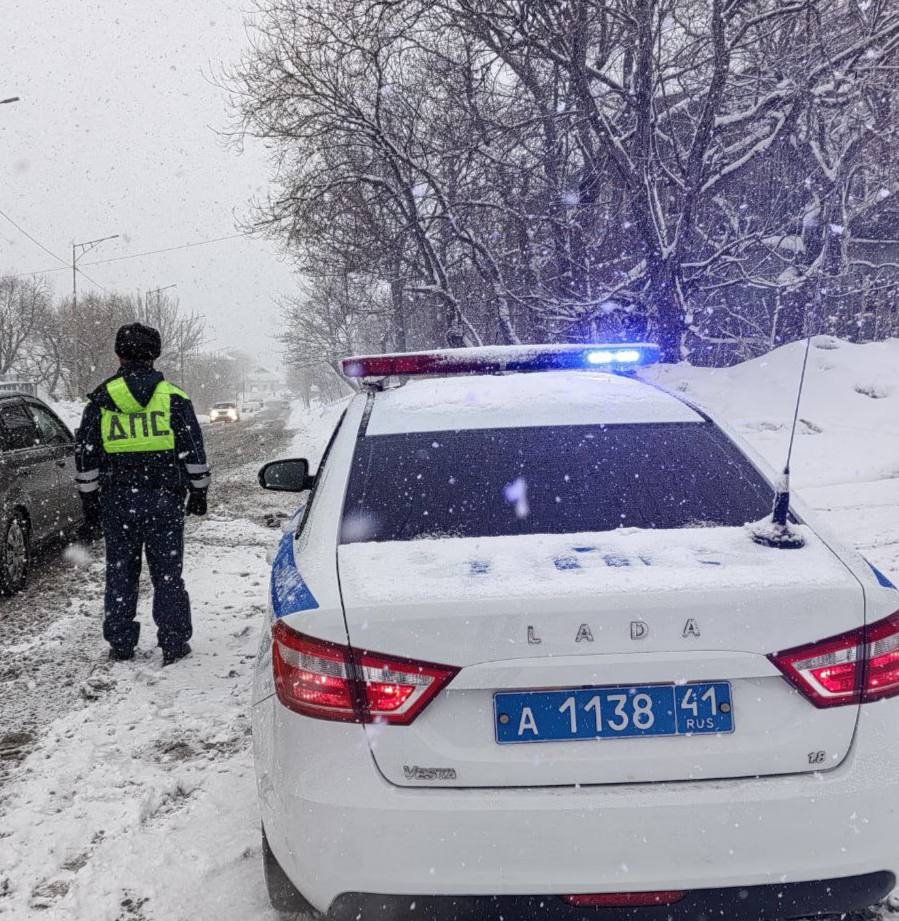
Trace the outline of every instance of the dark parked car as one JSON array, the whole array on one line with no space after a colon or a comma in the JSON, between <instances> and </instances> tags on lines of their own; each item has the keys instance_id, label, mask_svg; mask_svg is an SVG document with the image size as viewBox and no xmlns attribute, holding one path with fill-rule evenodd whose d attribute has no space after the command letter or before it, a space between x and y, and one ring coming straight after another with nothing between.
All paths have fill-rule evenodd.
<instances>
[{"instance_id":1,"label":"dark parked car","mask_svg":"<svg viewBox=\"0 0 899 921\"><path fill-rule=\"evenodd\" d=\"M11 594L20 590L26 582L34 546L54 538L67 538L76 532L82 521L81 505L74 482L74 438L66 426L44 402L33 396L20 393L0 393L0 593Z\"/></svg>"}]
</instances>

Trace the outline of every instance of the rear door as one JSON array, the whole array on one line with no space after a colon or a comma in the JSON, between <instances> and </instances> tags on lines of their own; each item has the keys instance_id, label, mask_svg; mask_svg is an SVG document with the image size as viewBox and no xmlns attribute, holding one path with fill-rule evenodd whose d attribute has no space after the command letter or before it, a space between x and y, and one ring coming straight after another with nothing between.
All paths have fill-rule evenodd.
<instances>
[{"instance_id":1,"label":"rear door","mask_svg":"<svg viewBox=\"0 0 899 921\"><path fill-rule=\"evenodd\" d=\"M44 539L53 532L59 503L57 476L54 450L41 444L39 434L34 420L22 399L14 398L0 401L0 438L3 448L3 461L10 469L15 488L30 517L32 537L38 540Z\"/></svg>"},{"instance_id":2,"label":"rear door","mask_svg":"<svg viewBox=\"0 0 899 921\"><path fill-rule=\"evenodd\" d=\"M53 458L57 485L57 502L54 518L53 527L57 532L71 531L82 520L82 507L75 481L75 445L73 436L66 426L46 405L35 399L26 399L26 403L36 425L40 445L47 449Z\"/></svg>"},{"instance_id":3,"label":"rear door","mask_svg":"<svg viewBox=\"0 0 899 921\"><path fill-rule=\"evenodd\" d=\"M861 587L841 561L807 528L804 549L786 552L755 545L742 525L769 513L772 488L710 422L663 425L576 426L364 436L359 440L349 486L338 563L349 637L354 647L461 668L451 683L410 726L376 725L367 728L373 756L386 778L400 785L533 786L724 778L802 772L837 766L849 751L859 710L855 705L818 711L786 682L767 654L863 625L864 599Z\"/></svg>"}]
</instances>

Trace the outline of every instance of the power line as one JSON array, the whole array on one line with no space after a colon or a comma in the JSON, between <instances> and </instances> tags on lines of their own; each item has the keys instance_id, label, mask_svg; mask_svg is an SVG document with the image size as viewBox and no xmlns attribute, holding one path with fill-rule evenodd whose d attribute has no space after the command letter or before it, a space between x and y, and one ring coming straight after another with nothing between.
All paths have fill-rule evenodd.
<instances>
[{"instance_id":1,"label":"power line","mask_svg":"<svg viewBox=\"0 0 899 921\"><path fill-rule=\"evenodd\" d=\"M47 270L46 272L67 270L71 267L68 263L56 254L34 237L6 213L0 210L0 215L4 218L18 230L27 238L50 256L61 263L61 267ZM107 294L111 293L108 289L80 269L76 267L76 271L91 283ZM13 277L20 277L26 275L45 274L36 272L34 273L19 273Z\"/></svg>"},{"instance_id":2,"label":"power line","mask_svg":"<svg viewBox=\"0 0 899 921\"><path fill-rule=\"evenodd\" d=\"M18 230L27 238L50 256L62 264L65 268L69 268L69 264L64 260L50 250L43 244L30 234L6 213L0 210L0 215L4 218ZM25 274L40 274L38 273L22 273ZM58 271L55 267L52 271Z\"/></svg>"},{"instance_id":3,"label":"power line","mask_svg":"<svg viewBox=\"0 0 899 921\"><path fill-rule=\"evenodd\" d=\"M104 292L108 294L113 294L110 290L102 285L94 279L92 278L76 266L76 271L87 280Z\"/></svg>"},{"instance_id":4,"label":"power line","mask_svg":"<svg viewBox=\"0 0 899 921\"><path fill-rule=\"evenodd\" d=\"M238 233L185 244L116 257L84 263L88 266L101 265L186 249L213 244L235 239L245 238L245 234ZM53 267L48 269L32 272L18 273L16 277L47 274L64 269ZM66 268L71 267L66 264Z\"/></svg>"},{"instance_id":5,"label":"power line","mask_svg":"<svg viewBox=\"0 0 899 921\"><path fill-rule=\"evenodd\" d=\"M185 249L211 244L244 237L246 235L238 233L226 236L175 246L144 252L105 259L87 263L87 265L99 265L121 261Z\"/></svg>"}]
</instances>

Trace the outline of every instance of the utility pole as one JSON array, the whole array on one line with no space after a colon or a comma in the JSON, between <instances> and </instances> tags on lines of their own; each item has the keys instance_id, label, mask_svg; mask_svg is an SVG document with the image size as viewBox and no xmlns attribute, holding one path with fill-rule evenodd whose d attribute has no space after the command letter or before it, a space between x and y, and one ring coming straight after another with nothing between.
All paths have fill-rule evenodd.
<instances>
[{"instance_id":1,"label":"utility pole","mask_svg":"<svg viewBox=\"0 0 899 921\"><path fill-rule=\"evenodd\" d=\"M157 315L154 321L158 324L160 322L161 296L162 292L172 288L177 287L177 283L173 283L168 285L147 291L146 293L147 315L147 321L150 322L152 318L149 316L150 295L155 294L157 295L156 303Z\"/></svg>"},{"instance_id":2,"label":"utility pole","mask_svg":"<svg viewBox=\"0 0 899 921\"><path fill-rule=\"evenodd\" d=\"M156 303L157 315L155 319L156 325L161 326L161 310L162 292L177 287L177 283L171 284L147 291L146 295L147 313L147 321L150 322L153 318L149 317L150 299L150 295L156 294ZM178 326L178 354L181 373L179 384L183 387L183 370L184 366L183 343L183 321L179 319Z\"/></svg>"},{"instance_id":3,"label":"utility pole","mask_svg":"<svg viewBox=\"0 0 899 921\"><path fill-rule=\"evenodd\" d=\"M100 244L105 241L118 238L120 234L116 234L93 240L80 243L73 243L72 248L72 265L73 297L73 312L77 307L77 263L80 258Z\"/></svg>"},{"instance_id":4,"label":"utility pole","mask_svg":"<svg viewBox=\"0 0 899 921\"><path fill-rule=\"evenodd\" d=\"M184 386L184 321L180 319L178 325L179 347L179 358L180 370L179 383Z\"/></svg>"}]
</instances>

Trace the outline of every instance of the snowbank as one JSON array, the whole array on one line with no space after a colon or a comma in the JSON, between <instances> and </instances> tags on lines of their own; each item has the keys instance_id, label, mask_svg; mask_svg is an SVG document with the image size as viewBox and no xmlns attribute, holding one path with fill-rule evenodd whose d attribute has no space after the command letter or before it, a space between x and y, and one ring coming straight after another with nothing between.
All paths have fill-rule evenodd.
<instances>
[{"instance_id":1,"label":"snowbank","mask_svg":"<svg viewBox=\"0 0 899 921\"><path fill-rule=\"evenodd\" d=\"M899 339L859 345L820 335L812 340L792 464L792 485L803 491L810 487L868 482L899 477ZM786 456L805 343L795 342L754 360L726 369L697 368L686 365L650 367L640 376L675 391L721 415L776 468L782 468Z\"/></svg>"},{"instance_id":2,"label":"snowbank","mask_svg":"<svg viewBox=\"0 0 899 921\"><path fill-rule=\"evenodd\" d=\"M329 404L314 402L308 407L301 401L297 400L293 402L286 426L287 430L293 430L294 436L289 448L283 453L283 457L303 457L309 460L311 471L316 470L332 433L349 403L352 397L348 396Z\"/></svg>"}]
</instances>

